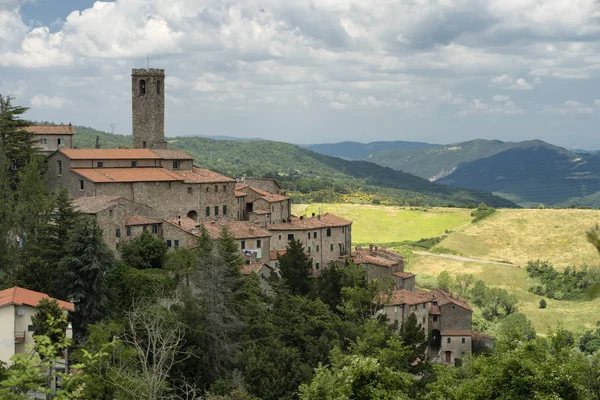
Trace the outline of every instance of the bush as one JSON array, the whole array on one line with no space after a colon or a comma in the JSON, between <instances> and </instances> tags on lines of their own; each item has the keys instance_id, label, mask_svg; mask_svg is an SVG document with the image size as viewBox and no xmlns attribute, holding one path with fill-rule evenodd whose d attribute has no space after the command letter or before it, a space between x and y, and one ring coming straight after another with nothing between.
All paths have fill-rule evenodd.
<instances>
[{"instance_id":1,"label":"bush","mask_svg":"<svg viewBox=\"0 0 600 400\"><path fill-rule=\"evenodd\" d=\"M473 218L472 223L475 223L491 215L497 211L494 208L485 206L486 205L482 203L477 209L470 213Z\"/></svg>"},{"instance_id":2,"label":"bush","mask_svg":"<svg viewBox=\"0 0 600 400\"><path fill-rule=\"evenodd\" d=\"M539 303L539 308L541 309L545 309L547 307L547 303L545 299L541 299Z\"/></svg>"},{"instance_id":3,"label":"bush","mask_svg":"<svg viewBox=\"0 0 600 400\"><path fill-rule=\"evenodd\" d=\"M600 281L600 267L588 267L584 265L578 269L571 267L567 267L564 271L560 272L553 268L552 264L547 261L541 261L528 262L526 269L530 277L538 280L529 290L530 292L558 300L569 300L588 299L587 291L590 286L596 282Z\"/></svg>"}]
</instances>

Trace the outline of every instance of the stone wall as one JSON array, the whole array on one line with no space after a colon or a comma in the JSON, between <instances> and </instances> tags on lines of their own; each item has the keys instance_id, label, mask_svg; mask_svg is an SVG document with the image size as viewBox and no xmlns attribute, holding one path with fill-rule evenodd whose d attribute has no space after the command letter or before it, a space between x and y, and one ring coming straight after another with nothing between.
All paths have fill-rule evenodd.
<instances>
[{"instance_id":1,"label":"stone wall","mask_svg":"<svg viewBox=\"0 0 600 400\"><path fill-rule=\"evenodd\" d=\"M271 179L263 178L254 178L244 177L240 179L242 183L244 183L253 187L261 189L273 194L280 194L280 187L275 180Z\"/></svg>"},{"instance_id":2,"label":"stone wall","mask_svg":"<svg viewBox=\"0 0 600 400\"><path fill-rule=\"evenodd\" d=\"M132 85L131 89L132 97L132 122L133 144L134 148L149 148L166 149L167 145L164 139L164 81L165 77L163 69L133 69L132 74Z\"/></svg>"},{"instance_id":3,"label":"stone wall","mask_svg":"<svg viewBox=\"0 0 600 400\"><path fill-rule=\"evenodd\" d=\"M466 355L471 353L472 339L471 334L466 334L462 336L442 336L440 356L441 363L454 364L456 358L464 358ZM446 352L450 352L450 362L447 363Z\"/></svg>"},{"instance_id":4,"label":"stone wall","mask_svg":"<svg viewBox=\"0 0 600 400\"><path fill-rule=\"evenodd\" d=\"M448 330L472 330L472 312L452 303L441 305L441 320L440 329L441 331Z\"/></svg>"},{"instance_id":5,"label":"stone wall","mask_svg":"<svg viewBox=\"0 0 600 400\"><path fill-rule=\"evenodd\" d=\"M140 160L130 159L123 160L107 159L109 160L98 158L100 159L88 160L71 160L71 168L132 168L132 161L135 161L137 167L156 167L159 165L158 160L154 159L144 159ZM98 162L101 162L102 167L98 167Z\"/></svg>"},{"instance_id":6,"label":"stone wall","mask_svg":"<svg viewBox=\"0 0 600 400\"><path fill-rule=\"evenodd\" d=\"M71 198L83 196L92 196L96 194L94 183L70 171L71 160L62 153L53 153L47 160L47 171L45 175L45 181L50 190L59 191L62 187L66 188ZM84 190L80 189L80 181L84 180ZM59 162L62 166L62 175L59 171Z\"/></svg>"},{"instance_id":7,"label":"stone wall","mask_svg":"<svg viewBox=\"0 0 600 400\"><path fill-rule=\"evenodd\" d=\"M62 135L54 134L50 135L38 134L33 135L33 141L34 145L38 148L41 153L45 155L49 155L56 151L60 148L65 148L69 149L73 148L73 135ZM62 140L61 141L61 145L58 144L58 139Z\"/></svg>"}]
</instances>

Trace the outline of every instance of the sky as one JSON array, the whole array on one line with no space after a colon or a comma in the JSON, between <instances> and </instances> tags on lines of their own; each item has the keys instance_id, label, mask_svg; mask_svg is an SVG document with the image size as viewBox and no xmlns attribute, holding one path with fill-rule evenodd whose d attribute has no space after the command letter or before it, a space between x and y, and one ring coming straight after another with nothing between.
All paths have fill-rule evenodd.
<instances>
[{"instance_id":1,"label":"sky","mask_svg":"<svg viewBox=\"0 0 600 400\"><path fill-rule=\"evenodd\" d=\"M539 139L569 148L600 149L600 1L596 0L329 0L307 1L285 0L118 0L111 2L80 0L0 0L0 94L14 96L13 103L30 107L27 119L82 125L118 133L131 134L131 69L147 66L166 69L166 135L220 135L254 137L298 143L326 143L342 141L400 140L450 143L479 138L511 141Z\"/></svg>"}]
</instances>

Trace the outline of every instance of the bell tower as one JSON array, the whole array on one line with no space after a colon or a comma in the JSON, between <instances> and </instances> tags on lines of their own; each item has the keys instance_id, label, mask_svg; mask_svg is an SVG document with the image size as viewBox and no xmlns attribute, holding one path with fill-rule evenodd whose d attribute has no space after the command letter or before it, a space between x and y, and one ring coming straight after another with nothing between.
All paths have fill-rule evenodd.
<instances>
[{"instance_id":1,"label":"bell tower","mask_svg":"<svg viewBox=\"0 0 600 400\"><path fill-rule=\"evenodd\" d=\"M134 148L164 149L168 148L164 136L164 69L132 69L132 124L133 144Z\"/></svg>"}]
</instances>

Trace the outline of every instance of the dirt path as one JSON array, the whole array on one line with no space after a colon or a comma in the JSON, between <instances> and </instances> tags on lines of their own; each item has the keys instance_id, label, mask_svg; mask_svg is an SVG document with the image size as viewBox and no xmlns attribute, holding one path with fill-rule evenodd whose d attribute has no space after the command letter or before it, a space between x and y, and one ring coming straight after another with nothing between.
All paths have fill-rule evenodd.
<instances>
[{"instance_id":1,"label":"dirt path","mask_svg":"<svg viewBox=\"0 0 600 400\"><path fill-rule=\"evenodd\" d=\"M418 251L412 251L413 254L434 257L450 259L461 261L470 262L474 262L486 264L490 264L510 266L516 266L513 264L504 262L500 262L482 259L472 258L466 257L447 254L437 254L428 252Z\"/></svg>"}]
</instances>

